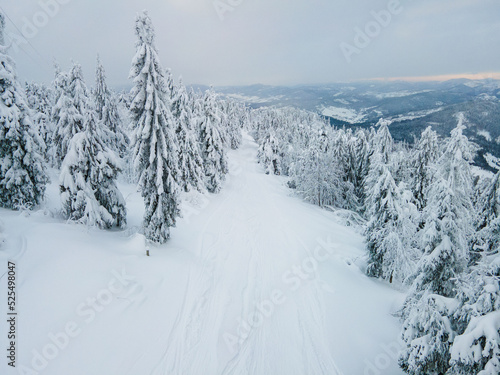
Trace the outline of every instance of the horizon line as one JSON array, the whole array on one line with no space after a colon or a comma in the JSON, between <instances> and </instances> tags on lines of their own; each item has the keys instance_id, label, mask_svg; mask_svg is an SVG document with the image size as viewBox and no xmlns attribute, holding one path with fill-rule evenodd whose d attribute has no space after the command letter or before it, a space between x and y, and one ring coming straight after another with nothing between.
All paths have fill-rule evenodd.
<instances>
[{"instance_id":1,"label":"horizon line","mask_svg":"<svg viewBox=\"0 0 500 375\"><path fill-rule=\"evenodd\" d=\"M456 79L483 80L487 79L500 80L500 72L484 72L482 73L474 73L452 74L421 76L392 77L379 77L375 78L367 79L367 81L390 81L388 82L396 81L419 82L428 82L439 81L443 82Z\"/></svg>"}]
</instances>

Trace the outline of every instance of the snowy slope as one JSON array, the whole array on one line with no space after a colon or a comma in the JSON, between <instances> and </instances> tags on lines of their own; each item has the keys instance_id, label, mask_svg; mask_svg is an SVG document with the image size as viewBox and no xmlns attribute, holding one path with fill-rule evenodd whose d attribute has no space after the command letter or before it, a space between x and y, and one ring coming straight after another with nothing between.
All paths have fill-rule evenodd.
<instances>
[{"instance_id":1,"label":"snowy slope","mask_svg":"<svg viewBox=\"0 0 500 375\"><path fill-rule=\"evenodd\" d=\"M151 249L151 256L146 258L144 238L135 233L141 222L143 208L140 196L131 185L124 184L120 187L127 201L129 225L125 231L106 232L64 223L39 211L30 215L0 210L7 239L0 253L2 270L6 270L6 259L16 260L18 271L19 319L18 366L22 365L25 373L59 375L142 375L147 374L220 375L323 375L401 374L394 352L398 346L399 324L391 314L398 309L403 295L380 282L366 277L360 269L364 254L362 237L351 229L336 223L334 214L310 205L292 196L279 177L265 175L256 161L257 145L246 135L241 149L230 153L230 177L220 195L186 195L183 207L184 216L172 232L172 239L164 246ZM47 209L57 207L57 185L51 184ZM6 311L5 281L1 281L0 311ZM0 363L2 370L7 368L3 356ZM4 318L0 329L6 333ZM9 370L6 374L24 373Z\"/></svg>"}]
</instances>

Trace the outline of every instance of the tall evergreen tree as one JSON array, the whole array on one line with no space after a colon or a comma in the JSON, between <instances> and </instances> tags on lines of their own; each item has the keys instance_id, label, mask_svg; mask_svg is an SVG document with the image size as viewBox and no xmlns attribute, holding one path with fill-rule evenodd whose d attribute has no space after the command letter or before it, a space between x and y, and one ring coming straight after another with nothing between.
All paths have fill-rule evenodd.
<instances>
[{"instance_id":1,"label":"tall evergreen tree","mask_svg":"<svg viewBox=\"0 0 500 375\"><path fill-rule=\"evenodd\" d=\"M484 252L487 254L498 254L500 251L500 170L494 177L485 191L480 202L480 219L477 228L477 242L475 248L476 251Z\"/></svg>"},{"instance_id":2,"label":"tall evergreen tree","mask_svg":"<svg viewBox=\"0 0 500 375\"><path fill-rule=\"evenodd\" d=\"M43 147L43 141L35 131L30 115L30 110L27 104L24 90L20 86L17 80L14 62L7 52L4 36L5 28L5 15L0 11L0 206L7 208L16 209L27 207L32 208L37 205L43 200L46 184L48 180L45 169L43 158L40 152Z\"/></svg>"},{"instance_id":3,"label":"tall evergreen tree","mask_svg":"<svg viewBox=\"0 0 500 375\"><path fill-rule=\"evenodd\" d=\"M358 206L361 211L365 204L366 195L365 192L365 182L370 169L370 159L372 152L367 134L363 129L358 129L355 134L355 138L353 140L353 145L354 151L353 151L355 163L353 174L354 174L353 182L355 194L358 200Z\"/></svg>"},{"instance_id":4,"label":"tall evergreen tree","mask_svg":"<svg viewBox=\"0 0 500 375\"><path fill-rule=\"evenodd\" d=\"M54 131L51 120L51 115L53 99L51 90L43 84L40 85L36 83L26 84L27 103L33 112L32 118L35 130L40 136L42 138L44 146L42 152L44 158L47 162L51 160L49 152Z\"/></svg>"},{"instance_id":5,"label":"tall evergreen tree","mask_svg":"<svg viewBox=\"0 0 500 375\"><path fill-rule=\"evenodd\" d=\"M466 268L468 261L470 240L474 231L473 225L472 186L471 164L473 160L472 147L463 132L464 127L461 120L458 125L452 132L451 137L447 141L445 152L439 159L434 182L427 194L428 203L424 213L425 228L422 232L422 244L425 254L421 262L417 284L420 290L429 289L435 293L448 297L454 296L454 279Z\"/></svg>"},{"instance_id":6,"label":"tall evergreen tree","mask_svg":"<svg viewBox=\"0 0 500 375\"><path fill-rule=\"evenodd\" d=\"M429 126L422 134L420 139L416 146L411 159L413 179L411 189L413 192L417 206L421 210L425 208L426 204L426 195L427 191L431 185L433 173L432 168L439 156L439 150L437 133Z\"/></svg>"},{"instance_id":7,"label":"tall evergreen tree","mask_svg":"<svg viewBox=\"0 0 500 375\"><path fill-rule=\"evenodd\" d=\"M379 129L375 133L372 127L371 142L371 152L369 160L369 168L368 173L364 181L365 194L372 191L380 176L382 171L381 166L388 166L392 178L391 157L394 147L394 142L390 133L387 123L381 120ZM368 210L367 202L365 200L365 207L363 207L364 212Z\"/></svg>"},{"instance_id":8,"label":"tall evergreen tree","mask_svg":"<svg viewBox=\"0 0 500 375\"><path fill-rule=\"evenodd\" d=\"M110 93L106 83L106 76L104 68L102 64L98 54L96 64L96 84L95 89L93 93L94 97L95 108L98 120L102 120L104 113L104 109L107 103Z\"/></svg>"},{"instance_id":9,"label":"tall evergreen tree","mask_svg":"<svg viewBox=\"0 0 500 375\"><path fill-rule=\"evenodd\" d=\"M204 189L204 178L203 161L200 154L199 144L197 140L198 130L193 128L195 124L191 107L190 99L181 78L180 78L172 106L173 114L176 120L176 136L179 149L178 157L179 163L179 184L183 190L187 192L193 189L200 191Z\"/></svg>"},{"instance_id":10,"label":"tall evergreen tree","mask_svg":"<svg viewBox=\"0 0 500 375\"><path fill-rule=\"evenodd\" d=\"M373 139L373 147L380 155L382 163L389 165L391 155L394 150L394 141L390 133L388 125L388 121L382 119L378 122L380 126L375 135Z\"/></svg>"},{"instance_id":11,"label":"tall evergreen tree","mask_svg":"<svg viewBox=\"0 0 500 375\"><path fill-rule=\"evenodd\" d=\"M383 162L384 156L378 150L372 157L372 172L369 177L377 180L373 182L369 181L370 189L366 193L367 197L366 204L367 209L366 214L369 219L366 230L369 259L367 274L374 277L380 277L392 282L393 279L404 282L414 273L419 254L416 247L416 209L402 190L395 182L387 165Z\"/></svg>"},{"instance_id":12,"label":"tall evergreen tree","mask_svg":"<svg viewBox=\"0 0 500 375\"><path fill-rule=\"evenodd\" d=\"M458 126L452 131L451 138L447 140L445 152L439 159L433 183L427 194L427 205L424 211L425 228L421 231L424 254L418 265L415 282L405 304L403 330L406 347L400 358L400 365L410 374L426 374L443 373L447 372L451 345L453 341L454 330L449 319L456 312L446 301L455 298L458 292L458 280L468 265L470 240L473 234L472 201L472 181L470 164L473 158L472 147L467 138L463 135L464 117L460 115ZM428 311L427 316L420 311ZM435 297L428 298L429 293Z\"/></svg>"},{"instance_id":13,"label":"tall evergreen tree","mask_svg":"<svg viewBox=\"0 0 500 375\"><path fill-rule=\"evenodd\" d=\"M67 152L69 144L74 135L82 131L89 104L88 91L84 81L82 69L79 64L74 64L68 76L59 73L56 84L60 86L58 94L58 98L53 111L53 117L56 122L53 143L55 151L55 161L57 166L60 166Z\"/></svg>"},{"instance_id":14,"label":"tall evergreen tree","mask_svg":"<svg viewBox=\"0 0 500 375\"><path fill-rule=\"evenodd\" d=\"M228 105L228 126L229 146L234 150L239 148L242 142L242 129L245 123L246 118L246 114L245 107L239 105L235 102L231 101L227 101Z\"/></svg>"},{"instance_id":15,"label":"tall evergreen tree","mask_svg":"<svg viewBox=\"0 0 500 375\"><path fill-rule=\"evenodd\" d=\"M146 12L137 16L135 29L138 40L136 45L137 51L132 63L130 78L134 81L134 86L131 92L132 101L130 108L133 130L132 140L134 157L134 165L139 178L139 185L146 207L143 225L146 238L157 243L165 243L170 235L170 228L176 224L176 218L179 214L179 203L177 182L179 178L177 148L175 141L175 121L171 111L171 106L164 74L155 45L155 33L150 17Z\"/></svg>"},{"instance_id":16,"label":"tall evergreen tree","mask_svg":"<svg viewBox=\"0 0 500 375\"><path fill-rule=\"evenodd\" d=\"M225 176L228 172L228 168L225 149L219 128L220 118L218 114L218 109L214 92L210 89L205 96L203 106L203 116L201 120L200 132L201 148L202 156L204 163L206 186L209 192L213 193L217 193L221 190L223 181L225 180Z\"/></svg>"},{"instance_id":17,"label":"tall evergreen tree","mask_svg":"<svg viewBox=\"0 0 500 375\"><path fill-rule=\"evenodd\" d=\"M94 93L94 101L98 120L102 122L104 126L103 130L105 139L104 139L111 149L117 153L120 157L124 158L128 152L129 139L125 132L122 119L119 112L117 99L109 89L106 82L106 77L104 68L98 56L97 60L96 75L96 87Z\"/></svg>"}]
</instances>

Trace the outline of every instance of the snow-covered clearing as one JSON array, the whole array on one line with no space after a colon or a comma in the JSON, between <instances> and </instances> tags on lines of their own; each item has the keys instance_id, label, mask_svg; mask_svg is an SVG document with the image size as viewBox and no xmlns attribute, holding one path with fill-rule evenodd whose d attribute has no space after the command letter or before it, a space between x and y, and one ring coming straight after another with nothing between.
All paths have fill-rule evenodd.
<instances>
[{"instance_id":1,"label":"snow-covered clearing","mask_svg":"<svg viewBox=\"0 0 500 375\"><path fill-rule=\"evenodd\" d=\"M356 110L342 107L329 106L327 107L320 107L319 110L322 115L352 124L359 123L363 122L366 118L365 111L356 112Z\"/></svg>"},{"instance_id":2,"label":"snow-covered clearing","mask_svg":"<svg viewBox=\"0 0 500 375\"><path fill-rule=\"evenodd\" d=\"M256 161L257 146L247 134L240 150L230 152L230 176L221 194L199 197L196 212L184 205L185 216L172 231L172 239L164 246L150 249L151 257L146 257L143 237L135 233L142 220L142 200L132 185L119 185L127 201L129 224L125 231L102 231L69 224L38 211L30 214L0 210L6 241L0 253L3 275L8 258L17 263L18 307L18 368L9 370L9 374L94 375L244 375L357 375L400 374L395 353L399 340L399 323L391 314L397 310L404 296L380 281L367 278L361 270L364 254L362 237L352 229L336 223L334 213L320 209L292 196L279 177L265 175ZM56 183L49 185L47 210L59 206ZM0 310L6 311L5 281L3 277ZM5 341L6 319L2 318L1 333Z\"/></svg>"}]
</instances>

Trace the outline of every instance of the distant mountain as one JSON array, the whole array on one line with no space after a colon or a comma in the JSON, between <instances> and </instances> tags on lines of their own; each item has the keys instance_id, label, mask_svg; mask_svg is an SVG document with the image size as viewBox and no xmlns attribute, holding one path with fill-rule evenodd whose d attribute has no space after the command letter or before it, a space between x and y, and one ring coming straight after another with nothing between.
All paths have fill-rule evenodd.
<instances>
[{"instance_id":1,"label":"distant mountain","mask_svg":"<svg viewBox=\"0 0 500 375\"><path fill-rule=\"evenodd\" d=\"M443 137L448 136L457 123L456 116L459 112L464 113L468 121L467 136L481 147L475 162L484 169L495 170L500 158L500 81L492 80L471 80L461 79L442 82L364 82L310 86L281 87L260 85L240 87L221 87L216 90L225 96L248 103L253 108L268 106L292 106L319 113L328 118L332 125L339 127L368 127L376 125L381 118L391 122L390 129L395 139L411 143L427 126L431 126Z\"/></svg>"}]
</instances>

